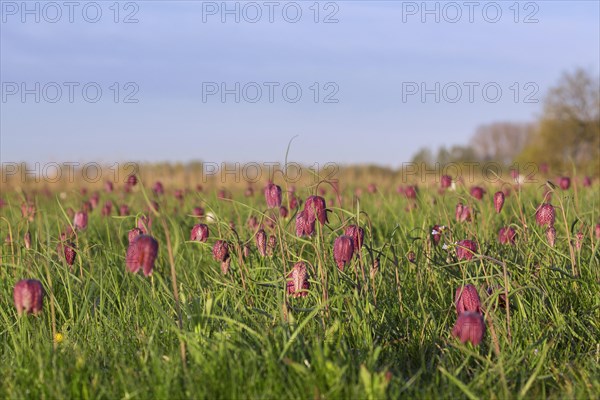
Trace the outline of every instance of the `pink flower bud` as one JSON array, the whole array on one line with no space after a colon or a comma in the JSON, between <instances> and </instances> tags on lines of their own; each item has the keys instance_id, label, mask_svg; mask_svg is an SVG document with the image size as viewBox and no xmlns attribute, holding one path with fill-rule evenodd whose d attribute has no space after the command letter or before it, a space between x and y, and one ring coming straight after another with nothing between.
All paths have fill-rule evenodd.
<instances>
[{"instance_id":1,"label":"pink flower bud","mask_svg":"<svg viewBox=\"0 0 600 400\"><path fill-rule=\"evenodd\" d=\"M260 256L265 257L266 255L267 237L266 232L263 230L265 229L261 229L256 233L255 237L256 245Z\"/></svg>"},{"instance_id":2,"label":"pink flower bud","mask_svg":"<svg viewBox=\"0 0 600 400\"><path fill-rule=\"evenodd\" d=\"M44 290L42 284L37 280L29 279L27 280L21 280L14 286L13 295L15 305L18 315L22 315L23 312L30 314L37 314L41 312L43 307Z\"/></svg>"},{"instance_id":3,"label":"pink flower bud","mask_svg":"<svg viewBox=\"0 0 600 400\"><path fill-rule=\"evenodd\" d=\"M472 188L471 186L470 192L471 196L477 199L478 200L482 200L483 197L486 192L482 187L477 186L473 186Z\"/></svg>"},{"instance_id":4,"label":"pink flower bud","mask_svg":"<svg viewBox=\"0 0 600 400\"><path fill-rule=\"evenodd\" d=\"M537 209L536 214L536 220L538 224L542 226L546 225L553 226L555 219L555 210L552 205L548 203L544 203Z\"/></svg>"},{"instance_id":5,"label":"pink flower bud","mask_svg":"<svg viewBox=\"0 0 600 400\"><path fill-rule=\"evenodd\" d=\"M264 189L264 193L268 208L277 208L281 206L282 200L282 192L281 187L270 182Z\"/></svg>"},{"instance_id":6,"label":"pink flower bud","mask_svg":"<svg viewBox=\"0 0 600 400\"><path fill-rule=\"evenodd\" d=\"M217 198L221 200L226 200L231 199L231 194L227 191L224 189L220 189L217 194Z\"/></svg>"},{"instance_id":7,"label":"pink flower bud","mask_svg":"<svg viewBox=\"0 0 600 400\"><path fill-rule=\"evenodd\" d=\"M279 214L281 218L286 219L288 216L288 210L285 206L281 206L279 209Z\"/></svg>"},{"instance_id":8,"label":"pink flower bud","mask_svg":"<svg viewBox=\"0 0 600 400\"><path fill-rule=\"evenodd\" d=\"M463 343L471 342L475 347L480 344L485 334L486 329L483 317L480 313L472 312L464 312L459 315L455 324L452 330L452 335L457 338Z\"/></svg>"},{"instance_id":9,"label":"pink flower bud","mask_svg":"<svg viewBox=\"0 0 600 400\"><path fill-rule=\"evenodd\" d=\"M203 224L195 224L191 231L190 240L195 241L202 242L206 242L209 236L209 229L207 225Z\"/></svg>"},{"instance_id":10,"label":"pink flower bud","mask_svg":"<svg viewBox=\"0 0 600 400\"><path fill-rule=\"evenodd\" d=\"M554 227L553 226L549 226L551 227L547 228L546 233L547 240L550 246L553 247L554 247L556 238L556 231Z\"/></svg>"},{"instance_id":11,"label":"pink flower bud","mask_svg":"<svg viewBox=\"0 0 600 400\"><path fill-rule=\"evenodd\" d=\"M128 216L130 212L128 205L124 204L120 206L119 211L119 215L122 216Z\"/></svg>"},{"instance_id":12,"label":"pink flower bud","mask_svg":"<svg viewBox=\"0 0 600 400\"><path fill-rule=\"evenodd\" d=\"M314 223L317 218L322 226L323 225L328 222L327 215L326 203L324 198L319 196L309 196L306 201L304 209L305 217L310 223Z\"/></svg>"},{"instance_id":13,"label":"pink flower bud","mask_svg":"<svg viewBox=\"0 0 600 400\"><path fill-rule=\"evenodd\" d=\"M227 242L222 240L217 240L214 245L212 250L214 259L221 262L221 270L224 276L228 273L231 259L229 255L229 246Z\"/></svg>"},{"instance_id":14,"label":"pink flower bud","mask_svg":"<svg viewBox=\"0 0 600 400\"><path fill-rule=\"evenodd\" d=\"M455 212L455 217L458 222L467 222L471 221L471 210L468 206L464 206L463 204L459 202L456 207Z\"/></svg>"},{"instance_id":15,"label":"pink flower bud","mask_svg":"<svg viewBox=\"0 0 600 400\"><path fill-rule=\"evenodd\" d=\"M344 235L351 237L353 240L353 244L354 252L359 254L362 247L364 240L364 233L365 233L363 228L357 225L348 225L344 231Z\"/></svg>"},{"instance_id":16,"label":"pink flower bud","mask_svg":"<svg viewBox=\"0 0 600 400\"><path fill-rule=\"evenodd\" d=\"M164 187L161 181L156 181L152 187L152 191L157 195L163 195L164 193Z\"/></svg>"},{"instance_id":17,"label":"pink flower bud","mask_svg":"<svg viewBox=\"0 0 600 400\"><path fill-rule=\"evenodd\" d=\"M193 215L196 217L200 218L204 216L205 212L205 210L201 207L194 207L193 211Z\"/></svg>"},{"instance_id":18,"label":"pink flower bud","mask_svg":"<svg viewBox=\"0 0 600 400\"><path fill-rule=\"evenodd\" d=\"M249 246L248 245L244 245L243 248L243 256L246 260L250 255L251 253L251 250Z\"/></svg>"},{"instance_id":19,"label":"pink flower bud","mask_svg":"<svg viewBox=\"0 0 600 400\"><path fill-rule=\"evenodd\" d=\"M431 237L434 245L438 245L441 239L443 229L445 229L445 228L437 224L432 227L431 233Z\"/></svg>"},{"instance_id":20,"label":"pink flower bud","mask_svg":"<svg viewBox=\"0 0 600 400\"><path fill-rule=\"evenodd\" d=\"M277 242L277 240L275 236L274 235L270 235L267 244L267 255L269 256L273 256L274 253L276 248Z\"/></svg>"},{"instance_id":21,"label":"pink flower bud","mask_svg":"<svg viewBox=\"0 0 600 400\"><path fill-rule=\"evenodd\" d=\"M94 192L90 198L90 202L91 208L92 210L97 208L99 204L100 196L99 198L99 194L96 190L96 192Z\"/></svg>"},{"instance_id":22,"label":"pink flower bud","mask_svg":"<svg viewBox=\"0 0 600 400\"><path fill-rule=\"evenodd\" d=\"M184 199L184 191L181 189L176 189L174 193L174 197L179 201L182 202Z\"/></svg>"},{"instance_id":23,"label":"pink flower bud","mask_svg":"<svg viewBox=\"0 0 600 400\"><path fill-rule=\"evenodd\" d=\"M370 278L373 281L375 278L379 270L380 262L380 261L379 257L376 257L373 261L373 263L371 267L369 272Z\"/></svg>"},{"instance_id":24,"label":"pink flower bud","mask_svg":"<svg viewBox=\"0 0 600 400\"><path fill-rule=\"evenodd\" d=\"M374 183L370 183L367 189L370 194L375 194L377 191L377 187Z\"/></svg>"},{"instance_id":25,"label":"pink flower bud","mask_svg":"<svg viewBox=\"0 0 600 400\"><path fill-rule=\"evenodd\" d=\"M29 221L33 223L36 212L36 207L34 203L29 201L27 202L22 203L21 208L22 217L27 219Z\"/></svg>"},{"instance_id":26,"label":"pink flower bud","mask_svg":"<svg viewBox=\"0 0 600 400\"><path fill-rule=\"evenodd\" d=\"M347 263L351 261L354 252L353 239L351 236L342 235L335 239L333 252L335 260L339 269L343 271L344 267Z\"/></svg>"},{"instance_id":27,"label":"pink flower bud","mask_svg":"<svg viewBox=\"0 0 600 400\"><path fill-rule=\"evenodd\" d=\"M225 241L221 240L217 240L213 246L212 250L214 259L218 261L224 261L229 258L229 244Z\"/></svg>"},{"instance_id":28,"label":"pink flower bud","mask_svg":"<svg viewBox=\"0 0 600 400\"><path fill-rule=\"evenodd\" d=\"M127 181L127 186L128 184L131 188L132 187L136 185L138 181L136 175L132 174L133 175L129 175Z\"/></svg>"},{"instance_id":29,"label":"pink flower bud","mask_svg":"<svg viewBox=\"0 0 600 400\"><path fill-rule=\"evenodd\" d=\"M74 263L76 255L76 249L75 244L69 241L65 240L58 244L57 251L61 257L62 256L68 265L72 266ZM64 237L66 238L66 234Z\"/></svg>"},{"instance_id":30,"label":"pink flower bud","mask_svg":"<svg viewBox=\"0 0 600 400\"><path fill-rule=\"evenodd\" d=\"M254 195L254 189L251 187L247 187L244 194L245 194L245 197L253 197Z\"/></svg>"},{"instance_id":31,"label":"pink flower bud","mask_svg":"<svg viewBox=\"0 0 600 400\"><path fill-rule=\"evenodd\" d=\"M500 213L503 207L505 199L505 194L501 191L497 191L494 195L494 206L497 213Z\"/></svg>"},{"instance_id":32,"label":"pink flower bud","mask_svg":"<svg viewBox=\"0 0 600 400\"><path fill-rule=\"evenodd\" d=\"M310 284L308 278L307 270L306 266L304 262L297 262L288 274L287 279L287 288L288 294L294 297L307 297Z\"/></svg>"},{"instance_id":33,"label":"pink flower bud","mask_svg":"<svg viewBox=\"0 0 600 400\"><path fill-rule=\"evenodd\" d=\"M467 260L471 260L477 251L477 245L474 241L468 240L462 240L457 243L456 250L457 257L459 261L464 259Z\"/></svg>"},{"instance_id":34,"label":"pink flower bud","mask_svg":"<svg viewBox=\"0 0 600 400\"><path fill-rule=\"evenodd\" d=\"M457 288L455 295L455 301L456 311L458 315L464 312L475 312L480 313L481 303L477 290L473 285L470 284Z\"/></svg>"},{"instance_id":35,"label":"pink flower bud","mask_svg":"<svg viewBox=\"0 0 600 400\"><path fill-rule=\"evenodd\" d=\"M571 184L571 179L568 177L564 176L559 178L559 187L563 190L567 190L570 188Z\"/></svg>"},{"instance_id":36,"label":"pink flower bud","mask_svg":"<svg viewBox=\"0 0 600 400\"><path fill-rule=\"evenodd\" d=\"M93 209L92 205L90 201L83 201L82 204L81 209L82 211L88 213L86 212L91 212Z\"/></svg>"},{"instance_id":37,"label":"pink flower bud","mask_svg":"<svg viewBox=\"0 0 600 400\"><path fill-rule=\"evenodd\" d=\"M83 230L87 227L88 221L88 216L87 212L81 211L80 211L75 214L73 221L73 225L75 229L79 230Z\"/></svg>"},{"instance_id":38,"label":"pink flower bud","mask_svg":"<svg viewBox=\"0 0 600 400\"><path fill-rule=\"evenodd\" d=\"M575 246L578 251L580 251L583 245L584 239L584 235L582 231L580 231L576 234L575 239Z\"/></svg>"},{"instance_id":39,"label":"pink flower bud","mask_svg":"<svg viewBox=\"0 0 600 400\"><path fill-rule=\"evenodd\" d=\"M108 200L110 201L106 201L103 207L101 212L103 216L110 216L110 215L112 211L113 204L112 201Z\"/></svg>"},{"instance_id":40,"label":"pink flower bud","mask_svg":"<svg viewBox=\"0 0 600 400\"><path fill-rule=\"evenodd\" d=\"M585 176L583 179L583 186L586 187L591 187L592 185L592 178L589 176Z\"/></svg>"},{"instance_id":41,"label":"pink flower bud","mask_svg":"<svg viewBox=\"0 0 600 400\"><path fill-rule=\"evenodd\" d=\"M24 244L26 249L30 249L31 247L31 235L29 231L27 231L24 236Z\"/></svg>"},{"instance_id":42,"label":"pink flower bud","mask_svg":"<svg viewBox=\"0 0 600 400\"><path fill-rule=\"evenodd\" d=\"M501 244L507 244L514 245L515 243L515 238L516 234L515 230L511 227L502 227L499 231L498 235L498 239Z\"/></svg>"},{"instance_id":43,"label":"pink flower bud","mask_svg":"<svg viewBox=\"0 0 600 400\"><path fill-rule=\"evenodd\" d=\"M256 217L254 216L250 216L247 222L247 224L250 230L256 230L256 229L258 226L258 221Z\"/></svg>"},{"instance_id":44,"label":"pink flower bud","mask_svg":"<svg viewBox=\"0 0 600 400\"><path fill-rule=\"evenodd\" d=\"M595 230L595 236L597 240L600 240L600 223L598 223L597 225L596 223Z\"/></svg>"},{"instance_id":45,"label":"pink flower bud","mask_svg":"<svg viewBox=\"0 0 600 400\"><path fill-rule=\"evenodd\" d=\"M309 222L306 216L306 211L299 211L296 217L296 235L299 237L307 236L311 236L314 232L315 228L315 221Z\"/></svg>"},{"instance_id":46,"label":"pink flower bud","mask_svg":"<svg viewBox=\"0 0 600 400\"><path fill-rule=\"evenodd\" d=\"M289 202L290 209L294 210L295 209L299 207L299 203L298 198L292 195Z\"/></svg>"},{"instance_id":47,"label":"pink flower bud","mask_svg":"<svg viewBox=\"0 0 600 400\"><path fill-rule=\"evenodd\" d=\"M464 205L460 202L456 204L455 211L455 218L458 223L461 219L461 217L464 207Z\"/></svg>"},{"instance_id":48,"label":"pink flower bud","mask_svg":"<svg viewBox=\"0 0 600 400\"><path fill-rule=\"evenodd\" d=\"M444 189L451 187L452 183L452 179L451 177L447 175L444 175L441 177L440 186L443 190Z\"/></svg>"},{"instance_id":49,"label":"pink flower bud","mask_svg":"<svg viewBox=\"0 0 600 400\"><path fill-rule=\"evenodd\" d=\"M403 191L404 194L407 199L416 199L417 195L417 187L413 185L411 185L406 187L405 187Z\"/></svg>"},{"instance_id":50,"label":"pink flower bud","mask_svg":"<svg viewBox=\"0 0 600 400\"><path fill-rule=\"evenodd\" d=\"M112 193L114 189L114 187L113 182L109 181L106 181L104 185L104 188L107 193Z\"/></svg>"}]
</instances>

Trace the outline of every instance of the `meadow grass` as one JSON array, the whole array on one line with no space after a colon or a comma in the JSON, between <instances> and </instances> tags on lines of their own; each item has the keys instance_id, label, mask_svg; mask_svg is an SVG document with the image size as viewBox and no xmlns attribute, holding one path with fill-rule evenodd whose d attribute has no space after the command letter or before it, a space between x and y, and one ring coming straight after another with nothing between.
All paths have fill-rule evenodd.
<instances>
[{"instance_id":1,"label":"meadow grass","mask_svg":"<svg viewBox=\"0 0 600 400\"><path fill-rule=\"evenodd\" d=\"M36 196L37 214L31 223L21 216L22 193L2 193L8 204L0 210L0 238L10 236L13 242L1 244L0 293L0 398L81 399L254 398L596 398L600 392L600 241L593 233L600 214L598 186L554 191L552 203L557 208L555 248L548 245L543 228L536 225L534 212L543 199L543 184L529 185L508 195L503 211L496 215L491 198L496 188L490 186L482 202L472 198L465 187L439 195L436 188L422 188L415 202L392 192L363 193L358 201L350 189L343 191L340 205L328 186L329 224L317 227L312 238L295 237L295 210L267 231L278 239L273 257L259 257L247 219L252 215L263 221L269 215L260 189L250 198L235 190L232 200L218 199L213 192L189 192L181 203L169 192L157 198L160 213L154 215L150 233L159 243L159 254L152 277L131 274L124 268L129 231L154 197L148 186L144 192L140 184L130 193L101 193L100 206L107 200L130 206L131 216L101 217L99 208L90 212L88 228L76 234L77 258L71 268L57 254L60 233L71 223L65 209L78 210L86 197L72 189L62 198L56 193ZM483 302L488 329L481 345L462 344L450 335L456 318L454 295L457 286L474 283ZM11 295L16 281L26 278L40 279L47 293L42 314L18 317ZM339 272L333 259L332 242L349 224L358 223L367 230L361 255ZM307 263L311 286L307 297L293 298L286 294L286 275L296 261ZM191 227L200 220L190 214L195 205L215 215L207 243L189 241ZM210 249L218 238L231 242L232 261L229 273L224 276ZM457 260L453 244L462 239L476 239L480 248L472 261ZM473 222L455 222L454 208L460 200L475 210ZM497 237L499 228L510 225L517 231L516 246L500 245ZM441 243L435 247L430 237L433 224L446 225ZM585 236L580 251L572 244L580 228ZM23 247L23 235L30 230L33 239L31 249ZM300 188L296 194L304 200L315 188ZM499 305L504 288L508 294L508 307ZM242 258L243 244L251 246L251 256ZM413 264L406 257L411 250L416 256ZM486 287L500 288L488 296Z\"/></svg>"}]
</instances>

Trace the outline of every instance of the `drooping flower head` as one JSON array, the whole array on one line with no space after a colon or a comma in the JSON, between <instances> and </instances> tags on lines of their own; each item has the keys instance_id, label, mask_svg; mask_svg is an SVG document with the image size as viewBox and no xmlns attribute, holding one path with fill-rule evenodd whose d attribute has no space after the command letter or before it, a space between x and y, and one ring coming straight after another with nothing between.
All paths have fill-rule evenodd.
<instances>
[{"instance_id":1,"label":"drooping flower head","mask_svg":"<svg viewBox=\"0 0 600 400\"><path fill-rule=\"evenodd\" d=\"M538 225L542 226L546 225L553 226L555 219L555 210L552 205L548 203L544 203L537 209L536 214L536 220Z\"/></svg>"},{"instance_id":2,"label":"drooping flower head","mask_svg":"<svg viewBox=\"0 0 600 400\"><path fill-rule=\"evenodd\" d=\"M585 176L583 179L583 186L586 187L591 187L592 183L592 178L589 176Z\"/></svg>"},{"instance_id":3,"label":"drooping flower head","mask_svg":"<svg viewBox=\"0 0 600 400\"><path fill-rule=\"evenodd\" d=\"M474 312L464 312L459 315L455 324L452 330L452 335L457 338L463 343L469 342L476 346L480 344L485 334L486 329L483 317L480 313Z\"/></svg>"},{"instance_id":4,"label":"drooping flower head","mask_svg":"<svg viewBox=\"0 0 600 400\"><path fill-rule=\"evenodd\" d=\"M138 182L137 177L135 174L131 174L130 176L129 174L126 184L129 185L131 187L135 186L137 183Z\"/></svg>"},{"instance_id":5,"label":"drooping flower head","mask_svg":"<svg viewBox=\"0 0 600 400\"><path fill-rule=\"evenodd\" d=\"M416 185L409 185L403 189L403 192L406 198L409 199L416 199L418 190Z\"/></svg>"},{"instance_id":6,"label":"drooping flower head","mask_svg":"<svg viewBox=\"0 0 600 400\"><path fill-rule=\"evenodd\" d=\"M42 284L38 280L32 279L25 279L20 281L14 286L13 295L14 302L18 313L20 316L23 312L27 314L37 314L42 311L43 305L44 290Z\"/></svg>"},{"instance_id":7,"label":"drooping flower head","mask_svg":"<svg viewBox=\"0 0 600 400\"><path fill-rule=\"evenodd\" d=\"M226 275L228 272L230 263L229 246L228 242L221 240L217 240L213 246L212 250L214 259L221 262L221 269L223 274Z\"/></svg>"},{"instance_id":8,"label":"drooping flower head","mask_svg":"<svg viewBox=\"0 0 600 400\"><path fill-rule=\"evenodd\" d=\"M133 273L137 273L141 267L145 276L148 276L152 275L155 262L158 252L158 243L152 236L143 234L136 237L129 245L126 256L126 264L129 271Z\"/></svg>"},{"instance_id":9,"label":"drooping flower head","mask_svg":"<svg viewBox=\"0 0 600 400\"><path fill-rule=\"evenodd\" d=\"M571 185L571 181L570 177L564 176L563 176L559 178L559 187L563 190L567 190L569 189Z\"/></svg>"},{"instance_id":10,"label":"drooping flower head","mask_svg":"<svg viewBox=\"0 0 600 400\"><path fill-rule=\"evenodd\" d=\"M209 236L209 229L207 225L205 224L196 224L192 228L190 236L190 240L195 241L202 242L206 242Z\"/></svg>"},{"instance_id":11,"label":"drooping flower head","mask_svg":"<svg viewBox=\"0 0 600 400\"><path fill-rule=\"evenodd\" d=\"M287 290L290 295L294 297L307 297L310 284L308 278L307 270L306 266L304 262L297 262L292 269L288 274L287 279Z\"/></svg>"},{"instance_id":12,"label":"drooping flower head","mask_svg":"<svg viewBox=\"0 0 600 400\"><path fill-rule=\"evenodd\" d=\"M112 201L108 200L109 201L106 201L101 211L101 214L106 217L106 216L110 216L112 212L113 205Z\"/></svg>"},{"instance_id":13,"label":"drooping flower head","mask_svg":"<svg viewBox=\"0 0 600 400\"><path fill-rule=\"evenodd\" d=\"M441 178L440 182L440 186L442 189L446 189L452 186L452 178L448 175L443 175Z\"/></svg>"},{"instance_id":14,"label":"drooping flower head","mask_svg":"<svg viewBox=\"0 0 600 400\"><path fill-rule=\"evenodd\" d=\"M74 243L67 239L66 234L61 238L61 242L57 245L57 252L59 256L64 258L64 259L69 266L73 266L76 256L76 247Z\"/></svg>"},{"instance_id":15,"label":"drooping flower head","mask_svg":"<svg viewBox=\"0 0 600 400\"><path fill-rule=\"evenodd\" d=\"M264 189L264 193L266 201L268 208L277 208L281 206L282 200L282 192L281 187L270 182Z\"/></svg>"},{"instance_id":16,"label":"drooping flower head","mask_svg":"<svg viewBox=\"0 0 600 400\"><path fill-rule=\"evenodd\" d=\"M514 245L515 243L516 231L511 227L502 227L499 231L498 235L498 239L501 244L507 244Z\"/></svg>"},{"instance_id":17,"label":"drooping flower head","mask_svg":"<svg viewBox=\"0 0 600 400\"><path fill-rule=\"evenodd\" d=\"M311 223L307 218L304 210L297 213L296 220L296 235L299 237L310 236L314 233L315 229L315 219Z\"/></svg>"},{"instance_id":18,"label":"drooping flower head","mask_svg":"<svg viewBox=\"0 0 600 400\"><path fill-rule=\"evenodd\" d=\"M341 236L337 237L334 243L334 258L339 269L343 271L345 265L350 262L354 253L353 238L346 235Z\"/></svg>"},{"instance_id":19,"label":"drooping flower head","mask_svg":"<svg viewBox=\"0 0 600 400\"><path fill-rule=\"evenodd\" d=\"M457 243L456 252L458 260L470 260L473 258L474 254L477 250L477 245L474 241L470 240L462 240Z\"/></svg>"},{"instance_id":20,"label":"drooping flower head","mask_svg":"<svg viewBox=\"0 0 600 400\"><path fill-rule=\"evenodd\" d=\"M326 204L324 197L318 196L313 195L308 197L305 203L304 211L306 219L311 223L315 223L314 222L317 218L322 226L323 225L328 222Z\"/></svg>"},{"instance_id":21,"label":"drooping flower head","mask_svg":"<svg viewBox=\"0 0 600 400\"><path fill-rule=\"evenodd\" d=\"M435 224L432 228L431 235L432 240L434 244L435 245L439 244L439 243L441 239L441 234L445 228L446 227Z\"/></svg>"},{"instance_id":22,"label":"drooping flower head","mask_svg":"<svg viewBox=\"0 0 600 400\"><path fill-rule=\"evenodd\" d=\"M473 186L472 188L471 186L470 192L471 196L472 196L478 200L482 200L483 197L486 192L482 187L477 186Z\"/></svg>"},{"instance_id":23,"label":"drooping flower head","mask_svg":"<svg viewBox=\"0 0 600 400\"><path fill-rule=\"evenodd\" d=\"M163 195L164 193L164 187L161 181L156 181L152 187L152 191L157 195Z\"/></svg>"},{"instance_id":24,"label":"drooping flower head","mask_svg":"<svg viewBox=\"0 0 600 400\"><path fill-rule=\"evenodd\" d=\"M354 252L359 254L362 247L364 240L364 236L365 232L363 228L357 225L348 225L344 231L344 235L349 236L353 239Z\"/></svg>"}]
</instances>

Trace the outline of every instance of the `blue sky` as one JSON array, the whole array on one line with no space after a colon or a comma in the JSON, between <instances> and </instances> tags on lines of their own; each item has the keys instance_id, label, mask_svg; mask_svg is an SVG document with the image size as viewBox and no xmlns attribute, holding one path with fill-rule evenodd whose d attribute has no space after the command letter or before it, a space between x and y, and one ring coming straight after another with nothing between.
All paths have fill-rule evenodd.
<instances>
[{"instance_id":1,"label":"blue sky","mask_svg":"<svg viewBox=\"0 0 600 400\"><path fill-rule=\"evenodd\" d=\"M2 162L95 161L107 162L120 161L283 161L288 141L296 135L288 158L303 163L373 163L395 167L409 160L418 148L467 143L478 125L498 121L530 121L541 113L541 103L527 103L524 99L542 100L546 90L557 82L561 73L582 66L598 75L600 54L599 1L554 1L520 2L517 23L514 2L479 2L469 22L469 9L460 1L454 9L445 2L427 2L428 9L439 9L439 23L433 14L423 14L422 2L337 1L319 3L319 23L315 23L314 1L276 2L272 24L268 20L268 6L256 1L263 17L251 24L256 8L229 1L228 7L240 6L240 23L228 14L223 24L221 2L177 1L121 2L117 24L112 1L98 2L102 15L96 24L84 20L83 2L73 12L73 22L69 22L69 10L62 6L59 21L54 10L40 3L39 24L33 14L23 14L22 3L2 1L0 79L2 83L0 158ZM240 82L240 103L229 93L223 103L219 94L207 95L211 82L233 89ZM89 82L103 91L97 103L87 102L80 89ZM21 84L35 92L35 82L40 82L40 103L35 103L35 93L21 97ZM299 86L303 94L296 103L287 102L281 89L288 83L288 100ZM241 89L250 81L262 88L262 97L255 103L248 101L257 95L254 84L248 85L245 99ZM421 84L434 91L438 81L440 102L435 102L435 92L420 98ZM297 23L286 22L282 9L287 4L287 19L294 18L296 7L303 12ZM66 82L74 82L73 102L69 101ZM137 87L136 103L122 102ZM138 23L122 23L125 16L133 12ZM326 15L335 12L336 23L322 23ZM54 104L55 84L61 87L62 95ZM85 18L94 19L95 8L88 6ZM274 88L273 103L268 100L268 84ZM492 102L497 87L503 91L497 102ZM420 92L410 96L405 90L417 87ZM469 101L468 85L474 88L473 101ZM323 102L329 93L338 103ZM524 23L527 15L538 22ZM481 90L487 84L487 100ZM39 3L27 2L31 10ZM317 81L320 90L314 102ZM116 100L115 82L120 86Z\"/></svg>"}]
</instances>

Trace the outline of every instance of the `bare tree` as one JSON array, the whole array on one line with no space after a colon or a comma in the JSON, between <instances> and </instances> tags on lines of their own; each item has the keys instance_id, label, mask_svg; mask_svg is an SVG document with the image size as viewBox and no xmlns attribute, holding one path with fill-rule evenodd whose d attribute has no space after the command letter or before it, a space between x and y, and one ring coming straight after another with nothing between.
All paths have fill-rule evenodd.
<instances>
[{"instance_id":1,"label":"bare tree","mask_svg":"<svg viewBox=\"0 0 600 400\"><path fill-rule=\"evenodd\" d=\"M530 123L495 122L491 124L483 125L478 127L471 141L473 149L477 158L484 161L496 161L508 165L522 152L529 140L534 130L534 125Z\"/></svg>"}]
</instances>

